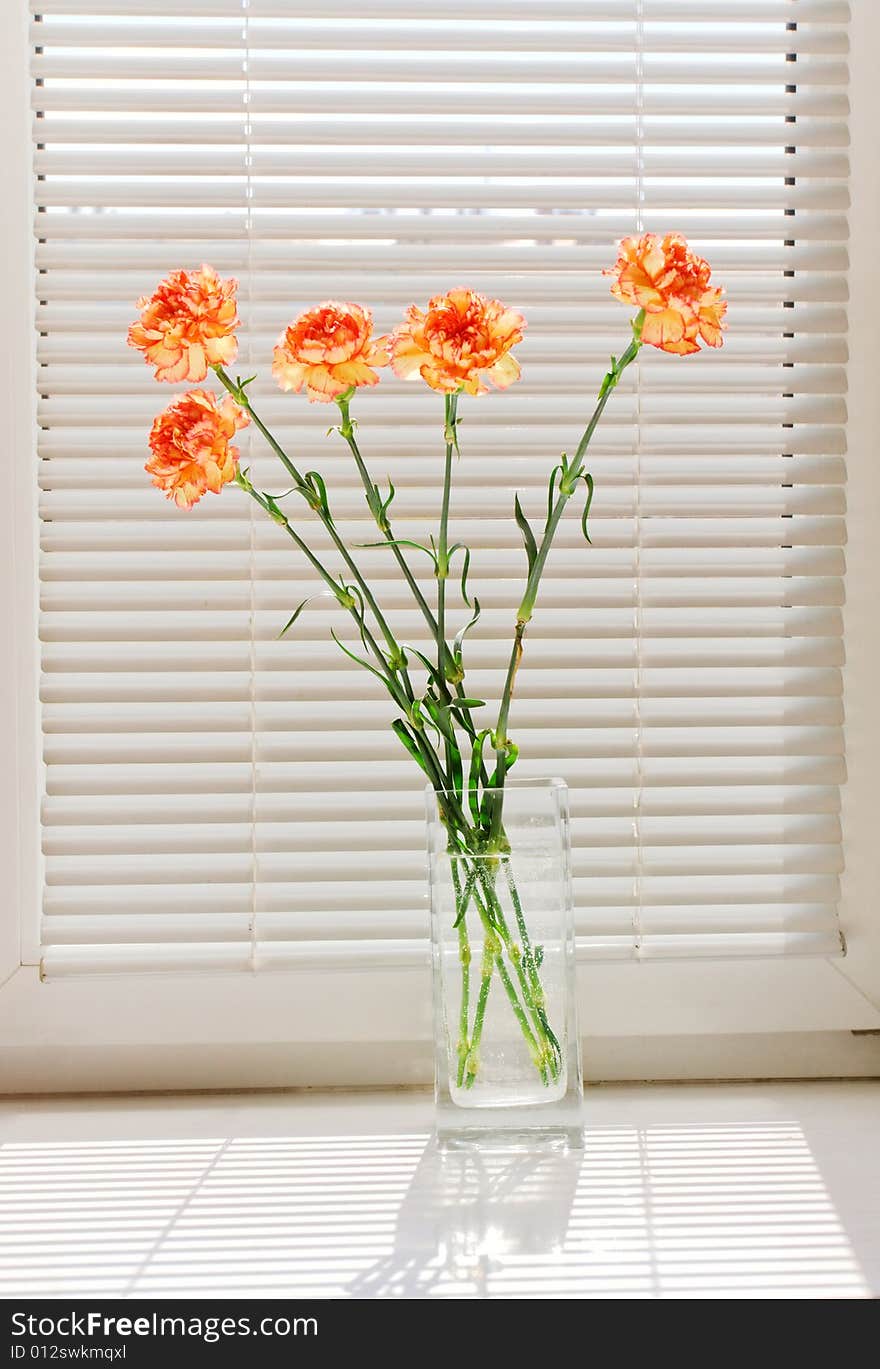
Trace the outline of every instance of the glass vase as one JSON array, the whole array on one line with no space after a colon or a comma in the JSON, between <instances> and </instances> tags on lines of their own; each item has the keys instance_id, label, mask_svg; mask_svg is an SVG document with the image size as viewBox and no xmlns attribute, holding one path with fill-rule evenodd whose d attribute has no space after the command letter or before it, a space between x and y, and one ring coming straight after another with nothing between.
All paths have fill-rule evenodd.
<instances>
[{"instance_id":1,"label":"glass vase","mask_svg":"<svg viewBox=\"0 0 880 1369\"><path fill-rule=\"evenodd\" d=\"M576 1008L568 791L562 780L508 782L503 790L481 790L481 805L501 804L499 829L491 842L479 839L464 796L427 790L428 861L431 910L437 1140L443 1147L483 1144L515 1149L562 1148L582 1145L582 1074Z\"/></svg>"}]
</instances>

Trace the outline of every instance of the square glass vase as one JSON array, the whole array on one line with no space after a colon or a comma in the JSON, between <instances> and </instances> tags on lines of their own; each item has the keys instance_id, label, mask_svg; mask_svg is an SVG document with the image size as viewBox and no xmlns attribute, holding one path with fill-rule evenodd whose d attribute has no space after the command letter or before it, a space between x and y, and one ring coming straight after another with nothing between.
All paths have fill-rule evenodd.
<instances>
[{"instance_id":1,"label":"square glass vase","mask_svg":"<svg viewBox=\"0 0 880 1369\"><path fill-rule=\"evenodd\" d=\"M523 1150L582 1146L582 1069L577 1021L568 790L563 780L509 781L503 790L482 790L481 804L501 803L500 831L491 843L481 838L465 797L426 790L433 985L436 1124L438 1144L448 1147L481 1145Z\"/></svg>"}]
</instances>

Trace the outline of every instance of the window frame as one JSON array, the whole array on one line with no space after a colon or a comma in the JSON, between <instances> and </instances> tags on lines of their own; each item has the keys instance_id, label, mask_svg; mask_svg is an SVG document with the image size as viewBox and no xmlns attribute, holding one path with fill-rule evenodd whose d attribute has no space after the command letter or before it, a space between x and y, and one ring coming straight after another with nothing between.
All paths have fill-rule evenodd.
<instances>
[{"instance_id":1,"label":"window frame","mask_svg":"<svg viewBox=\"0 0 880 1369\"><path fill-rule=\"evenodd\" d=\"M6 43L0 56L0 110L7 133L7 212L0 226L0 270L6 324L0 336L13 473L0 509L0 569L6 589L0 600L0 640L5 666L0 681L0 853L7 876L0 890L0 1089L131 1088L235 1086L250 1082L354 1084L424 1082L429 1068L430 1017L428 968L272 971L261 975L180 975L40 981L38 928L41 878L37 618L37 516L33 461L36 429L29 51L27 6L20 0L7 20ZM744 1069L772 1074L880 1072L880 925L876 905L877 842L871 814L880 763L880 716L874 704L880 660L872 579L880 574L880 480L870 443L880 428L880 390L869 370L876 327L872 293L854 291L850 302L849 445L849 535L846 622L848 658L844 676L849 780L843 794L846 865L841 913L849 950L845 961L823 959L591 963L580 967L581 1017L590 1074L627 1078L626 1060L638 1060L637 1077L736 1076ZM876 259L874 226L880 216L880 181L871 132L880 113L873 55L880 49L880 12L855 5L851 28L851 280L870 280ZM867 1045L851 1033L878 1033Z\"/></svg>"}]
</instances>

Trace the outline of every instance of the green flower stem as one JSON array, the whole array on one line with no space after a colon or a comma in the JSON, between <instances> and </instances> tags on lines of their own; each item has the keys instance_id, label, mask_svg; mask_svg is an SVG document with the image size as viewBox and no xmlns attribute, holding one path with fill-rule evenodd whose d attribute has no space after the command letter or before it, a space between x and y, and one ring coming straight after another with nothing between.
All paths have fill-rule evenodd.
<instances>
[{"instance_id":1,"label":"green flower stem","mask_svg":"<svg viewBox=\"0 0 880 1369\"><path fill-rule=\"evenodd\" d=\"M272 507L265 496L255 488L239 468L236 481L259 505L270 518L284 529L343 607L350 611L366 644L376 660L381 675L394 701L408 718L414 695L404 666L394 670L357 610L357 605L311 550L276 504ZM233 383L221 366L214 369L224 386L250 415L299 488L308 489L301 475L274 437L254 412L244 389ZM428 738L422 730L417 739L426 772L436 789L446 790L450 783ZM318 509L319 515L343 553L362 589L366 603L374 603L373 597L337 534L333 523ZM464 814L460 811L455 815L464 823ZM396 641L393 648L400 653Z\"/></svg>"},{"instance_id":2,"label":"green flower stem","mask_svg":"<svg viewBox=\"0 0 880 1369\"><path fill-rule=\"evenodd\" d=\"M496 769L495 787L501 791L495 798L489 839L497 842L501 829L504 784L506 778L507 726L516 677L522 657L525 628L531 618L545 564L565 508L584 473L583 460L609 398L627 367L637 356L640 349L644 311L640 311L632 323L633 338L620 358L612 358L612 366L603 379L595 407L578 445L573 462L563 473L555 502L548 516L541 541L530 571L525 592L518 610L511 653L495 733Z\"/></svg>"},{"instance_id":3,"label":"green flower stem","mask_svg":"<svg viewBox=\"0 0 880 1369\"><path fill-rule=\"evenodd\" d=\"M523 948L523 961L535 998L536 1005L543 1002L543 992L534 953L510 859L502 857L502 865L515 914L516 922Z\"/></svg>"},{"instance_id":4,"label":"green flower stem","mask_svg":"<svg viewBox=\"0 0 880 1369\"><path fill-rule=\"evenodd\" d=\"M437 620L415 577L403 551L394 534L388 511L388 502L383 502L360 450L356 435L355 424L350 415L351 393L338 397L336 401L341 413L342 421L338 430L350 449L365 492L367 504L411 591L414 600L422 615L432 639L439 642L440 637ZM453 699L453 717L472 741L476 738L477 730L468 709L455 708ZM452 681L458 670L448 644L443 641L446 681ZM461 681L457 679L454 684L455 695L459 698L466 698L466 692ZM484 783L489 782L486 768L481 766L481 777Z\"/></svg>"},{"instance_id":5,"label":"green flower stem","mask_svg":"<svg viewBox=\"0 0 880 1369\"><path fill-rule=\"evenodd\" d=\"M279 523L338 600L342 591L339 583L317 558L286 518L282 516ZM253 498L258 505L275 521L279 521L272 513L264 495L255 488L243 471L239 469L236 474L235 483Z\"/></svg>"},{"instance_id":6,"label":"green flower stem","mask_svg":"<svg viewBox=\"0 0 880 1369\"><path fill-rule=\"evenodd\" d=\"M459 1087L463 1086L466 1065L470 1050L469 1036L470 988L470 974L471 950L466 920L467 904L463 899L460 877L458 872L457 863L454 857L451 861L453 883L455 891L456 919L458 926L459 955L462 982L459 1021L457 1083Z\"/></svg>"},{"instance_id":7,"label":"green flower stem","mask_svg":"<svg viewBox=\"0 0 880 1369\"><path fill-rule=\"evenodd\" d=\"M549 1084L549 1077L545 1053L536 1040L531 1030L524 1011L520 1003L514 986L503 960L499 955L496 962L499 976L507 994L536 1067L545 1086Z\"/></svg>"},{"instance_id":8,"label":"green flower stem","mask_svg":"<svg viewBox=\"0 0 880 1369\"><path fill-rule=\"evenodd\" d=\"M314 491L273 435L254 410L245 387L232 381L222 366L216 366L214 370L221 383L247 413L294 481L296 490L308 503L319 518L344 561L371 611L388 647L392 668L399 670L410 700L414 697L405 668L403 653L380 609L370 588L337 530L333 519L316 498Z\"/></svg>"},{"instance_id":9,"label":"green flower stem","mask_svg":"<svg viewBox=\"0 0 880 1369\"><path fill-rule=\"evenodd\" d=\"M534 1031L527 1013L534 1015L533 1004L529 1001L527 985L522 1002L502 958L506 935L508 953L516 971L517 964L502 912L494 894L488 899L484 887L482 899L477 891L477 883L483 883L482 860L475 856L469 869L466 863L467 876L462 896L462 906L465 911L469 900L473 898L485 935L484 947L491 943L493 950L491 962L487 964L485 948L482 975L491 977L492 964L496 966L515 1016L523 1032L527 1047L545 1084L548 1082L548 1061L552 1072L554 1056L544 1033L540 1018L536 1020ZM488 984L481 985L468 1057L470 1063L465 1070L465 1087L472 1087L473 1077L468 1083L468 1075L476 1073L475 1059L483 1022L480 1004L482 1000L484 1013ZM456 856L451 853L453 868L453 880L457 891L460 887L460 878L454 868Z\"/></svg>"},{"instance_id":10,"label":"green flower stem","mask_svg":"<svg viewBox=\"0 0 880 1369\"><path fill-rule=\"evenodd\" d=\"M494 875L487 869L484 861L479 861L479 876L482 892L500 940L513 968L522 993L523 1001L531 1017L534 1030L540 1042L542 1059L547 1062L553 1079L558 1077L559 1063L557 1059L558 1043L554 1035L548 1029L546 1014L544 1007L544 994L538 978L534 985L524 965L524 956L511 935L501 902L494 887Z\"/></svg>"},{"instance_id":11,"label":"green flower stem","mask_svg":"<svg viewBox=\"0 0 880 1369\"><path fill-rule=\"evenodd\" d=\"M349 447L353 457L366 494L368 505L382 535L388 543L400 569L406 580L433 638L437 633L437 621L416 580L401 548L394 537L390 520L377 495L377 488L371 477L357 443L354 424L350 416L350 400L341 395L336 401L341 413L342 419L339 431Z\"/></svg>"},{"instance_id":12,"label":"green flower stem","mask_svg":"<svg viewBox=\"0 0 880 1369\"><path fill-rule=\"evenodd\" d=\"M523 655L523 639L527 623L518 617L515 627L514 638L505 681L494 738L496 754L496 772L494 786L503 790L507 767L506 763L508 742L507 726L516 676ZM495 809L491 831L491 837L495 842L500 834L501 820L501 806L499 801Z\"/></svg>"},{"instance_id":13,"label":"green flower stem","mask_svg":"<svg viewBox=\"0 0 880 1369\"><path fill-rule=\"evenodd\" d=\"M469 1030L469 1000L471 952L466 925L463 921L459 926L459 955L462 969L461 973L462 981L459 1028L457 1082L459 1087L463 1085L466 1063L470 1049L468 1034Z\"/></svg>"},{"instance_id":14,"label":"green flower stem","mask_svg":"<svg viewBox=\"0 0 880 1369\"><path fill-rule=\"evenodd\" d=\"M523 966L523 956L512 937L485 858L478 855L468 856L463 852L467 874L463 893L456 863L459 851L451 831L449 852L456 897L456 915L460 926L472 896L487 937L494 934L499 943L496 958L500 970L503 964L501 957L502 951L506 952L522 993L522 1003L508 972L509 987L504 985L513 1006L515 1000L522 1016L516 1015L530 1027L527 1043L531 1052L531 1042L536 1038L539 1057L536 1063L544 1079L548 1071L552 1078L557 1078L561 1067L561 1052L557 1039L549 1026L544 1006L544 996L539 977L535 974L536 989ZM483 897L476 891L479 883Z\"/></svg>"},{"instance_id":15,"label":"green flower stem","mask_svg":"<svg viewBox=\"0 0 880 1369\"><path fill-rule=\"evenodd\" d=\"M437 624L438 680L444 693L448 696L446 660L448 653L445 628L446 612L446 583L449 571L448 536L448 522L451 490L452 458L457 446L456 430L458 394L446 394L445 399L445 454L443 491L437 550Z\"/></svg>"},{"instance_id":16,"label":"green flower stem","mask_svg":"<svg viewBox=\"0 0 880 1369\"><path fill-rule=\"evenodd\" d=\"M460 1062L458 1083L468 1089L473 1088L479 1065L479 1048L481 1040L485 1015L497 953L500 948L495 937L487 934L484 944L480 985L475 1013L473 1033L470 1046L462 1070Z\"/></svg>"},{"instance_id":17,"label":"green flower stem","mask_svg":"<svg viewBox=\"0 0 880 1369\"><path fill-rule=\"evenodd\" d=\"M478 1060L477 1054L482 1032L486 1001L488 997L493 965L498 971L499 977L521 1030L529 1052L544 1084L549 1084L547 1063L548 1053L538 1043L516 989L502 957L502 942L499 938L499 928L479 896L475 894L475 901L485 932L484 955L481 973L481 985L465 1076L465 1088L472 1088L476 1075Z\"/></svg>"},{"instance_id":18,"label":"green flower stem","mask_svg":"<svg viewBox=\"0 0 880 1369\"><path fill-rule=\"evenodd\" d=\"M472 853L466 837L448 827L450 840L448 849L454 887L456 891L456 921L460 925L472 897L486 931L494 931L513 968L526 1007L552 1076L556 1079L561 1067L561 1049L547 1020L545 997L526 924L526 918L509 862ZM499 864L503 864L523 947L521 951L512 935L495 884ZM457 866L457 858L463 858L467 877L462 891Z\"/></svg>"},{"instance_id":19,"label":"green flower stem","mask_svg":"<svg viewBox=\"0 0 880 1369\"><path fill-rule=\"evenodd\" d=\"M338 582L322 564L284 516L272 511L263 494L255 488L240 469L236 476L236 483L268 514L272 521L281 526L335 596L338 602L352 614L368 648L376 660L379 672L395 703L404 711L408 711L409 701L394 673L389 668L387 659L369 629L360 617L355 600L346 594Z\"/></svg>"},{"instance_id":20,"label":"green flower stem","mask_svg":"<svg viewBox=\"0 0 880 1369\"><path fill-rule=\"evenodd\" d=\"M546 1001L540 977L539 967L531 941L512 867L512 861L508 858L503 858L502 863L523 946L523 963L532 988L534 1008L550 1046L551 1054L551 1072L554 1079L558 1077L563 1065L562 1051L558 1040L550 1027L546 1011Z\"/></svg>"}]
</instances>

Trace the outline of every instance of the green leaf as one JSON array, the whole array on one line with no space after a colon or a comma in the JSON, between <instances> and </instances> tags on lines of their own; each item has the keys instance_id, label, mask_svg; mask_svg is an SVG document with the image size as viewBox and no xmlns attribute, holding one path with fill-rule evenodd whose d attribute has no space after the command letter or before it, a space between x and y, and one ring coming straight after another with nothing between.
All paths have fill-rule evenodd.
<instances>
[{"instance_id":1,"label":"green leaf","mask_svg":"<svg viewBox=\"0 0 880 1369\"><path fill-rule=\"evenodd\" d=\"M403 643L407 650L412 652L421 662L428 673L430 679L436 682L438 677L437 667L418 649L407 643Z\"/></svg>"},{"instance_id":2,"label":"green leaf","mask_svg":"<svg viewBox=\"0 0 880 1369\"><path fill-rule=\"evenodd\" d=\"M462 649L465 636L478 621L481 613L481 608L479 600L475 597L473 601L473 614L471 618L459 631L454 638L452 652L456 665L461 666Z\"/></svg>"},{"instance_id":3,"label":"green leaf","mask_svg":"<svg viewBox=\"0 0 880 1369\"><path fill-rule=\"evenodd\" d=\"M361 636L363 640L365 621L365 604L360 588L355 584L348 585L342 580L340 584L343 595L347 597L348 602L357 620Z\"/></svg>"},{"instance_id":4,"label":"green leaf","mask_svg":"<svg viewBox=\"0 0 880 1369\"><path fill-rule=\"evenodd\" d=\"M538 552L535 537L521 507L518 494L515 498L515 518L522 535L527 556L529 573L530 573L536 561Z\"/></svg>"},{"instance_id":5,"label":"green leaf","mask_svg":"<svg viewBox=\"0 0 880 1369\"><path fill-rule=\"evenodd\" d=\"M451 709L461 708L468 709L475 709L485 706L485 701L473 698L463 697L457 697L452 704L445 706Z\"/></svg>"},{"instance_id":6,"label":"green leaf","mask_svg":"<svg viewBox=\"0 0 880 1369\"><path fill-rule=\"evenodd\" d=\"M601 401L609 391L616 387L622 373L617 358L611 355L611 367L603 379L598 395L598 400Z\"/></svg>"},{"instance_id":7,"label":"green leaf","mask_svg":"<svg viewBox=\"0 0 880 1369\"><path fill-rule=\"evenodd\" d=\"M508 739L501 756L501 763L505 777L517 760L519 753L519 749L517 745ZM500 785L499 765L496 759L496 767L491 776L488 788L496 788Z\"/></svg>"},{"instance_id":8,"label":"green leaf","mask_svg":"<svg viewBox=\"0 0 880 1369\"><path fill-rule=\"evenodd\" d=\"M274 522L282 526L286 526L288 522L287 517L277 504L273 496L264 492L263 497L267 511Z\"/></svg>"},{"instance_id":9,"label":"green leaf","mask_svg":"<svg viewBox=\"0 0 880 1369\"><path fill-rule=\"evenodd\" d=\"M581 521L583 534L588 543L592 544L588 529L588 518L592 501L594 489L593 477L589 473L585 473L583 477L585 483L587 487L587 497L584 508Z\"/></svg>"},{"instance_id":10,"label":"green leaf","mask_svg":"<svg viewBox=\"0 0 880 1369\"><path fill-rule=\"evenodd\" d=\"M460 452L457 434L457 429L460 419L457 414L457 403L458 393L446 395L444 400L445 408L445 416L444 435L446 443L454 448L456 454L460 456Z\"/></svg>"},{"instance_id":11,"label":"green leaf","mask_svg":"<svg viewBox=\"0 0 880 1369\"><path fill-rule=\"evenodd\" d=\"M338 604L347 611L358 610L358 602L353 591L355 587L349 588L342 582L336 582L330 578L330 586L336 597Z\"/></svg>"},{"instance_id":12,"label":"green leaf","mask_svg":"<svg viewBox=\"0 0 880 1369\"><path fill-rule=\"evenodd\" d=\"M472 747L468 785L468 791L469 805L474 823L479 825L481 820L479 794L480 779L483 767L483 749L490 730L485 728L475 738Z\"/></svg>"},{"instance_id":13,"label":"green leaf","mask_svg":"<svg viewBox=\"0 0 880 1369\"><path fill-rule=\"evenodd\" d=\"M424 552L433 561L436 570L437 561L434 553L427 547L414 541L403 539L386 539L381 541L353 544L360 548L367 549L373 549L385 547L407 547Z\"/></svg>"},{"instance_id":14,"label":"green leaf","mask_svg":"<svg viewBox=\"0 0 880 1369\"><path fill-rule=\"evenodd\" d=\"M453 924L453 928L457 928L461 923L464 918L472 897L477 877L475 868L468 875L462 896L461 909L456 918Z\"/></svg>"},{"instance_id":15,"label":"green leaf","mask_svg":"<svg viewBox=\"0 0 880 1369\"><path fill-rule=\"evenodd\" d=\"M244 379L237 377L235 383L236 393L232 396L240 406L246 410L249 406L249 400L246 391L247 387L257 379L256 374Z\"/></svg>"},{"instance_id":16,"label":"green leaf","mask_svg":"<svg viewBox=\"0 0 880 1369\"><path fill-rule=\"evenodd\" d=\"M416 732L429 728L436 738L439 746L442 734L429 717L423 716L423 699L413 699L409 707L410 723Z\"/></svg>"},{"instance_id":17,"label":"green leaf","mask_svg":"<svg viewBox=\"0 0 880 1369\"><path fill-rule=\"evenodd\" d=\"M470 564L470 558L471 554L469 549L465 547L462 573L460 587L462 598L467 607L472 609L474 605L468 597L467 590L467 580Z\"/></svg>"},{"instance_id":18,"label":"green leaf","mask_svg":"<svg viewBox=\"0 0 880 1369\"><path fill-rule=\"evenodd\" d=\"M374 487L379 504L379 511L378 520L381 526L387 526L388 519L387 518L388 510L395 496L395 488L389 476L388 479L389 491L385 500L381 502L381 496L377 486Z\"/></svg>"},{"instance_id":19,"label":"green leaf","mask_svg":"<svg viewBox=\"0 0 880 1369\"><path fill-rule=\"evenodd\" d=\"M295 623L305 607L311 601L311 597L302 601L295 610L282 629L278 636L277 640L280 640Z\"/></svg>"},{"instance_id":20,"label":"green leaf","mask_svg":"<svg viewBox=\"0 0 880 1369\"><path fill-rule=\"evenodd\" d=\"M381 681L382 684L387 687L387 682L382 674L366 660L360 657L345 646L338 637L331 627L331 635L339 648L354 662L368 671Z\"/></svg>"},{"instance_id":21,"label":"green leaf","mask_svg":"<svg viewBox=\"0 0 880 1369\"><path fill-rule=\"evenodd\" d=\"M551 473L548 488L547 518L545 524L545 532L548 530L552 514L556 481L557 475L563 478L565 471L565 455L563 452L563 464L555 466Z\"/></svg>"},{"instance_id":22,"label":"green leaf","mask_svg":"<svg viewBox=\"0 0 880 1369\"><path fill-rule=\"evenodd\" d=\"M425 762L416 743L409 733L403 721L397 718L391 725L392 729L410 754L426 775L428 772Z\"/></svg>"},{"instance_id":23,"label":"green leaf","mask_svg":"<svg viewBox=\"0 0 880 1369\"><path fill-rule=\"evenodd\" d=\"M447 709L432 695L426 694L422 701L433 723L447 741L455 744L454 728Z\"/></svg>"},{"instance_id":24,"label":"green leaf","mask_svg":"<svg viewBox=\"0 0 880 1369\"><path fill-rule=\"evenodd\" d=\"M461 800L463 787L463 769L460 749L455 741L447 737L445 749L447 770L452 779L453 788L458 799Z\"/></svg>"},{"instance_id":25,"label":"green leaf","mask_svg":"<svg viewBox=\"0 0 880 1369\"><path fill-rule=\"evenodd\" d=\"M325 516L330 518L329 502L325 482L319 472L315 471L306 472L304 480Z\"/></svg>"},{"instance_id":26,"label":"green leaf","mask_svg":"<svg viewBox=\"0 0 880 1369\"><path fill-rule=\"evenodd\" d=\"M357 623L362 644L366 651L370 651L370 644L367 640L366 629L366 607L363 595L359 587L353 584L346 587L349 594L356 599L357 607L353 614ZM390 670L394 672L401 666L405 668L406 662L405 654L398 647L399 659L381 653Z\"/></svg>"}]
</instances>

